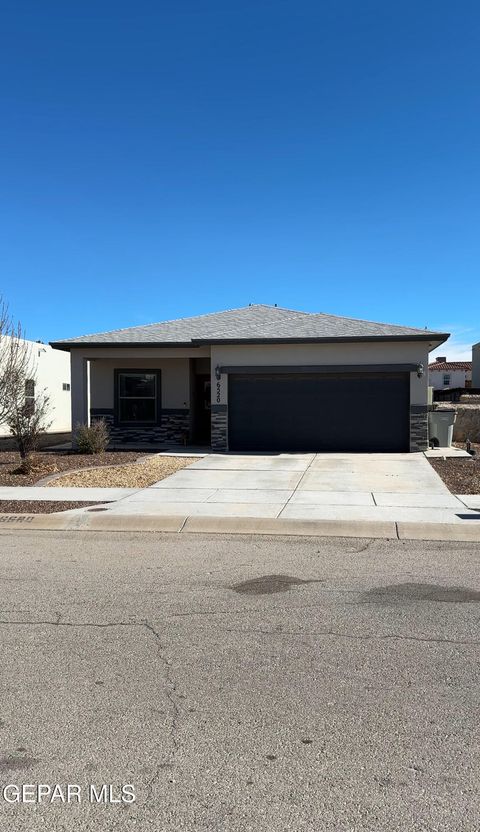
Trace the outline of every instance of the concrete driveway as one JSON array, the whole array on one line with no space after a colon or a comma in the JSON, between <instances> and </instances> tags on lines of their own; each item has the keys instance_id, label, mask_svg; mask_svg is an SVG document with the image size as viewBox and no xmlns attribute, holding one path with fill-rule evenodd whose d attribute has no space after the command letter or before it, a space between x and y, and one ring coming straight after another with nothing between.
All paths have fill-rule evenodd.
<instances>
[{"instance_id":1,"label":"concrete driveway","mask_svg":"<svg viewBox=\"0 0 480 832\"><path fill-rule=\"evenodd\" d=\"M335 519L452 522L462 523L461 515L467 512L465 505L449 491L423 454L381 454L307 454L247 455L208 455L169 477L112 505L108 511L113 514L172 515L189 515L213 517L249 517L327 520Z\"/></svg>"}]
</instances>

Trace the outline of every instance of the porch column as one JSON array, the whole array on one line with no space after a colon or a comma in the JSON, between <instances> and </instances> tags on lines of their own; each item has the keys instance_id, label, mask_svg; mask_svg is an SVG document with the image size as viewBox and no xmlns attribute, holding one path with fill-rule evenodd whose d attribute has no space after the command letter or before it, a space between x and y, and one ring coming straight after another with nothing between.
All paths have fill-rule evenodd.
<instances>
[{"instance_id":1,"label":"porch column","mask_svg":"<svg viewBox=\"0 0 480 832\"><path fill-rule=\"evenodd\" d=\"M212 357L211 384L211 447L214 452L225 452L228 448L228 374L219 372L219 368L214 362Z\"/></svg>"},{"instance_id":2,"label":"porch column","mask_svg":"<svg viewBox=\"0 0 480 832\"><path fill-rule=\"evenodd\" d=\"M72 433L78 424L89 424L89 382L88 361L79 351L71 350L71 403Z\"/></svg>"}]
</instances>

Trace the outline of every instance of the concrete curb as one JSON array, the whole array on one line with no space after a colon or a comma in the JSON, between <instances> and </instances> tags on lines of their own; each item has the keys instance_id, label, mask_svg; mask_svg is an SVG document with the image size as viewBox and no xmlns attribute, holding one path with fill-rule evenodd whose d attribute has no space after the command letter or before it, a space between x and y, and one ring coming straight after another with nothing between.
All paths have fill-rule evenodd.
<instances>
[{"instance_id":1,"label":"concrete curb","mask_svg":"<svg viewBox=\"0 0 480 832\"><path fill-rule=\"evenodd\" d=\"M291 519L212 517L189 516L182 531L193 533L221 533L244 534L285 535L320 536L337 537L356 537L393 539L397 538L395 523L382 521L309 520L301 519Z\"/></svg>"},{"instance_id":2,"label":"concrete curb","mask_svg":"<svg viewBox=\"0 0 480 832\"><path fill-rule=\"evenodd\" d=\"M402 540L431 540L461 542L480 542L480 521L473 521L473 525L462 525L458 523L451 524L399 522L397 523L398 537Z\"/></svg>"},{"instance_id":3,"label":"concrete curb","mask_svg":"<svg viewBox=\"0 0 480 832\"><path fill-rule=\"evenodd\" d=\"M454 541L480 543L480 521L471 525L455 524L336 520L300 520L290 519L211 517L167 515L163 516L141 515L130 516L85 512L76 514L0 514L0 530L79 531L106 532L148 532L268 535L371 538L386 539Z\"/></svg>"},{"instance_id":4,"label":"concrete curb","mask_svg":"<svg viewBox=\"0 0 480 832\"><path fill-rule=\"evenodd\" d=\"M137 531L180 532L183 528L187 518L175 516L161 516L157 517L149 515L125 516L79 513L73 514L65 513L54 514L8 514L0 515L0 529L38 530L89 531L123 531L127 532Z\"/></svg>"}]
</instances>

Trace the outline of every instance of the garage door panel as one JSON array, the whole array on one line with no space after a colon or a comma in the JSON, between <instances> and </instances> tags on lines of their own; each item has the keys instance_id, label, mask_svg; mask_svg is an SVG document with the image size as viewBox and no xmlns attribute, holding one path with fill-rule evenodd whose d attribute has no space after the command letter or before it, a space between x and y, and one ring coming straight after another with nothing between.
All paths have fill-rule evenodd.
<instances>
[{"instance_id":1,"label":"garage door panel","mask_svg":"<svg viewBox=\"0 0 480 832\"><path fill-rule=\"evenodd\" d=\"M367 374L344 373L339 375L321 374L229 375L229 446L231 450L298 451L407 451L409 442L409 377L407 373Z\"/></svg>"}]
</instances>

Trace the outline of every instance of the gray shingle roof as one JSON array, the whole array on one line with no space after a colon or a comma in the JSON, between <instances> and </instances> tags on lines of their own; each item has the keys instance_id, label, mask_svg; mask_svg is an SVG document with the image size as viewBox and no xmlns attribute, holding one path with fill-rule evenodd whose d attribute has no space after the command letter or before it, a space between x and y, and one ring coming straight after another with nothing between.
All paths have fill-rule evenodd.
<instances>
[{"instance_id":1,"label":"gray shingle roof","mask_svg":"<svg viewBox=\"0 0 480 832\"><path fill-rule=\"evenodd\" d=\"M367 338L425 337L437 335L445 339L445 335L421 329L334 316L322 313L308 313L260 304L198 316L116 330L53 342L54 346L92 345L161 344L190 344L205 342L266 340L275 341L284 340L323 339L327 340Z\"/></svg>"}]
</instances>

